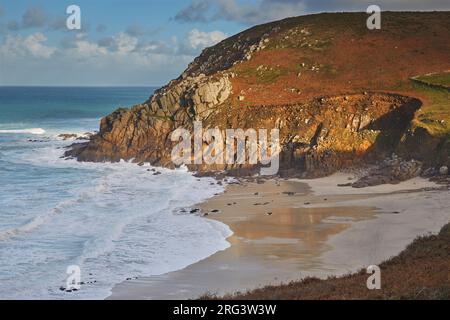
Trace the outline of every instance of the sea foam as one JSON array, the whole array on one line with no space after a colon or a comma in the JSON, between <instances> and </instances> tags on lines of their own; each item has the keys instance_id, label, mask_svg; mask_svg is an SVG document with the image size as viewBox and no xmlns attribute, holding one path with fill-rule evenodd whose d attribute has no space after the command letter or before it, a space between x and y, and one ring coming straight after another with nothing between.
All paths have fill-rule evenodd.
<instances>
[{"instance_id":1,"label":"sea foam","mask_svg":"<svg viewBox=\"0 0 450 320\"><path fill-rule=\"evenodd\" d=\"M46 131L44 129L40 128L29 128L27 129L20 129L4 130L0 130L0 134L25 134L40 135L45 134Z\"/></svg>"},{"instance_id":2,"label":"sea foam","mask_svg":"<svg viewBox=\"0 0 450 320\"><path fill-rule=\"evenodd\" d=\"M0 261L0 298L98 299L107 297L115 284L122 282L128 278L163 274L181 269L230 246L226 240L232 233L227 225L192 214L180 214L180 208L189 208L223 190L212 178L198 179L184 169L172 170L152 167L148 164L141 166L123 161L119 163L82 163L61 158L66 143L57 139L44 143L23 142L25 149L15 155L10 153L6 154L9 160L26 179L22 184L26 190L16 189L16 197L1 198L6 201L0 210L14 218L0 220L0 256L9 257ZM79 265L82 273L81 280L85 283L80 291L69 293L59 290L65 286L66 268L70 265ZM20 181L20 177L11 171L11 181ZM153 175L153 170L161 171L161 175Z\"/></svg>"},{"instance_id":3,"label":"sea foam","mask_svg":"<svg viewBox=\"0 0 450 320\"><path fill-rule=\"evenodd\" d=\"M63 141L57 136L62 133L83 133L97 131L100 118L113 111L119 105L132 105L145 101L150 93L148 88L10 88L0 87L3 111L0 120L0 179L2 188L0 194L0 299L100 299L108 296L113 286L129 278L162 274L183 268L228 247L227 238L232 232L225 224L195 215L182 213L179 208L189 208L223 190L212 178L197 179L185 170L168 170L145 165L141 167L131 163L84 163L60 158L72 141ZM67 269L70 265L80 265L82 286L78 292L65 292L59 289L66 287ZM44 134L40 139L28 139L27 135ZM161 175L153 175L152 169L160 171Z\"/></svg>"}]
</instances>

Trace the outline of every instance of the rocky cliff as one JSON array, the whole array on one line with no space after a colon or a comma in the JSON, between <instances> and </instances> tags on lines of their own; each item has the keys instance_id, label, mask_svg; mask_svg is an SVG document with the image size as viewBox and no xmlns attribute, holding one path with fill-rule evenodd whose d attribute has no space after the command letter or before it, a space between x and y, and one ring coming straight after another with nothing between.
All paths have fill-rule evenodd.
<instances>
[{"instance_id":1,"label":"rocky cliff","mask_svg":"<svg viewBox=\"0 0 450 320\"><path fill-rule=\"evenodd\" d=\"M312 176L325 174L364 161L376 160L395 152L406 158L414 157L431 165L449 163L450 111L448 91L428 88L412 82L409 78L429 73L443 73L445 78L450 67L450 12L429 13L384 13L382 30L369 31L366 27L366 14L358 13L322 14L291 18L255 27L245 31L203 51L179 77L160 89L146 102L128 109L120 109L102 119L99 132L87 143L74 145L65 155L83 161L114 161L133 159L137 162L148 161L152 164L173 167L170 157L174 144L170 138L171 133L180 126L191 130L194 120L202 121L205 128L276 128L280 129L281 155L281 174ZM254 167L243 165L192 165L190 169L206 171L227 169L236 174L246 174Z\"/></svg>"}]
</instances>

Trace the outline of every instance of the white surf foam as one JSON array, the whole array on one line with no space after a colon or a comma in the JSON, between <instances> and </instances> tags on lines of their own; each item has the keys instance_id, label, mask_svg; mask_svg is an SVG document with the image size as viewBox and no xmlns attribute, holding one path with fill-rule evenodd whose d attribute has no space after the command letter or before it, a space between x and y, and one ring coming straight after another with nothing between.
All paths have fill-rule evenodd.
<instances>
[{"instance_id":1,"label":"white surf foam","mask_svg":"<svg viewBox=\"0 0 450 320\"><path fill-rule=\"evenodd\" d=\"M4 241L0 242L0 255L7 254L9 258L0 263L0 274L10 274L9 278L0 279L5 290L0 290L0 298L18 298L95 299L108 297L113 286L129 277L158 275L181 269L230 246L226 239L233 233L226 225L194 215L178 215L174 213L177 208L192 206L224 190L210 178L197 179L185 170L173 170L154 168L147 164L141 167L124 161L115 164L101 163L80 163L75 160L59 159L65 149L58 149L64 142L54 141L49 144L30 144L30 152L9 158L25 169L51 172L50 184L60 184L61 188L52 189L53 195L70 190L71 197L62 199L45 212L37 212L29 222L2 232L0 236ZM80 291L71 293L60 292L59 287L65 285L65 268L72 264L80 265L82 272L82 281L87 283ZM161 175L154 176L151 169L161 171ZM66 185L61 183L69 178L73 184ZM31 179L28 187L33 188ZM34 280L29 282L30 273ZM80 184L79 177L84 177Z\"/></svg>"},{"instance_id":2,"label":"white surf foam","mask_svg":"<svg viewBox=\"0 0 450 320\"><path fill-rule=\"evenodd\" d=\"M38 215L34 217L28 222L18 227L2 231L0 231L0 241L6 240L12 237L20 236L27 233L31 232L43 225L47 223L51 220L53 216L60 214L67 206L76 204L80 200L76 199L69 200L63 201L53 208L47 212Z\"/></svg>"},{"instance_id":3,"label":"white surf foam","mask_svg":"<svg viewBox=\"0 0 450 320\"><path fill-rule=\"evenodd\" d=\"M0 134L27 134L40 135L45 134L46 131L44 129L40 128L29 128L27 129L20 129L4 130L0 130Z\"/></svg>"}]
</instances>

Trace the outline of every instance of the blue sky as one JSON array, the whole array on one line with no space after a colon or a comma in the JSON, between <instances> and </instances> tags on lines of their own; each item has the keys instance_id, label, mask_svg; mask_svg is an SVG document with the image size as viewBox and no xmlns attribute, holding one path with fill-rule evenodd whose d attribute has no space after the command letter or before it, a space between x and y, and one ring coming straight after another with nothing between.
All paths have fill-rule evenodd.
<instances>
[{"instance_id":1,"label":"blue sky","mask_svg":"<svg viewBox=\"0 0 450 320\"><path fill-rule=\"evenodd\" d=\"M27 1L22 0L8 1L0 0L0 85L161 85L178 76L201 50L253 25L296 15L327 11L364 11L374 1L338 0L329 1L321 0L153 0L80 0L64 1L45 0ZM376 2L385 10L450 10L450 0L419 1L415 0L383 0ZM67 18L66 9L71 3L81 7L81 30L69 30L64 26Z\"/></svg>"}]
</instances>

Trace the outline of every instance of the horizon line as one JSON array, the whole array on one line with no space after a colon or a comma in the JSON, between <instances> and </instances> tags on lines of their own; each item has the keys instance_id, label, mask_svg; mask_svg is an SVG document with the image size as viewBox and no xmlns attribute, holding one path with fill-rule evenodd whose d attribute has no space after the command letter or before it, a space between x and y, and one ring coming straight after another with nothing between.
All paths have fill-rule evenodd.
<instances>
[{"instance_id":1,"label":"horizon line","mask_svg":"<svg viewBox=\"0 0 450 320\"><path fill-rule=\"evenodd\" d=\"M17 84L9 85L4 85L0 84L0 87L49 87L56 88L54 87L67 88L75 88L73 87L82 88L105 88L118 87L125 88L130 87L128 88L145 87L161 87L164 85L15 85Z\"/></svg>"}]
</instances>

